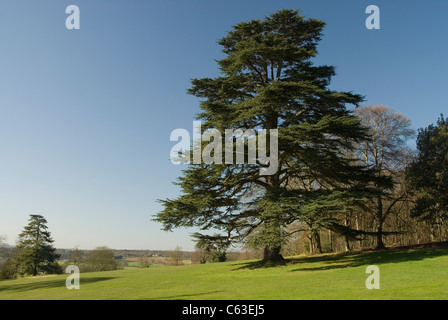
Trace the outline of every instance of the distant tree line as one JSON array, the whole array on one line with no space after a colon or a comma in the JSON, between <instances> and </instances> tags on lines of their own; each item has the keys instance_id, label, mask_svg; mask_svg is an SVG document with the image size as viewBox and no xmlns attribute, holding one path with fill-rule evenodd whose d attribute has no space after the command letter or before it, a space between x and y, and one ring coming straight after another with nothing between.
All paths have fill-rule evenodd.
<instances>
[{"instance_id":1,"label":"distant tree line","mask_svg":"<svg viewBox=\"0 0 448 320\"><path fill-rule=\"evenodd\" d=\"M81 272L109 271L114 270L121 269L122 265L117 258L113 250L105 246L101 246L96 248L92 250L81 250L77 247L69 250L66 258L60 262L62 266L66 267L69 265L74 265L78 266Z\"/></svg>"}]
</instances>

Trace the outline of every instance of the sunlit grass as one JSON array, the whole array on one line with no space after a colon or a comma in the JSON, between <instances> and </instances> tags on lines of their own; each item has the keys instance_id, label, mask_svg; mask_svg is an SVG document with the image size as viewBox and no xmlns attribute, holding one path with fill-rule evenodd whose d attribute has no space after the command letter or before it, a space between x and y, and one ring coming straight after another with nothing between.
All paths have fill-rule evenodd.
<instances>
[{"instance_id":1,"label":"sunlit grass","mask_svg":"<svg viewBox=\"0 0 448 320\"><path fill-rule=\"evenodd\" d=\"M77 290L68 290L65 286L66 275L0 281L0 299L166 299L250 299L277 300L300 299L448 299L448 249L427 249L408 251L391 251L348 254L292 257L282 264L265 264L258 261L245 261L197 265L169 266L158 268L129 268L122 270L81 274L81 288ZM380 289L368 290L364 284L368 276L365 272L368 265L377 265L380 270Z\"/></svg>"}]
</instances>

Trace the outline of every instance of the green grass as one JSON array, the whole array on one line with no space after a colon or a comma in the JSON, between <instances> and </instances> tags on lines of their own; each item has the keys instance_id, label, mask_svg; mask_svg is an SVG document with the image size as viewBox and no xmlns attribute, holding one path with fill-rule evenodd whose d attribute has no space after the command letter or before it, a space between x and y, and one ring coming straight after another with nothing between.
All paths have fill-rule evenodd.
<instances>
[{"instance_id":1,"label":"green grass","mask_svg":"<svg viewBox=\"0 0 448 320\"><path fill-rule=\"evenodd\" d=\"M448 299L448 248L405 251L390 251L350 254L328 255L290 258L282 265L270 265L255 261L231 262L200 265L169 266L161 268L130 268L122 270L81 274L81 288L77 290L68 290L65 286L65 280L68 275L28 278L0 281L0 299L98 299L102 300L119 299L186 299L190 300L227 299L281 300L296 299L380 299L384 300L395 299ZM380 270L380 289L368 290L364 284L368 276L365 272L368 265L377 265Z\"/></svg>"}]
</instances>

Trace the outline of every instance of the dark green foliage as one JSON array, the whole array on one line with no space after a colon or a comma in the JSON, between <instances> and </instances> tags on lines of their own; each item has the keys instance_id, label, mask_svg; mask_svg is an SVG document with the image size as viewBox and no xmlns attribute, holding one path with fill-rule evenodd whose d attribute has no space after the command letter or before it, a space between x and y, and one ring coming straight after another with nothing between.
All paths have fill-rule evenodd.
<instances>
[{"instance_id":1,"label":"dark green foliage","mask_svg":"<svg viewBox=\"0 0 448 320\"><path fill-rule=\"evenodd\" d=\"M218 235L212 235L214 236L199 234L201 233L195 233L191 236L195 239L196 244L195 247L203 252L203 259L200 263L205 263L208 259L214 262L225 262L227 259L227 250L231 243L227 237Z\"/></svg>"},{"instance_id":2,"label":"dark green foliage","mask_svg":"<svg viewBox=\"0 0 448 320\"><path fill-rule=\"evenodd\" d=\"M55 273L62 273L62 269L58 263L59 256L52 244L54 242L46 225L47 222L43 216L39 215L30 215L29 223L19 235L19 241L15 251L16 253L12 259L16 265L17 273L21 275L31 275L35 276L40 273L52 274Z\"/></svg>"},{"instance_id":3,"label":"dark green foliage","mask_svg":"<svg viewBox=\"0 0 448 320\"><path fill-rule=\"evenodd\" d=\"M367 195L359 192L371 182L372 174L353 159L349 158L346 151L353 149L353 144L369 137L357 118L347 109L347 105L357 106L364 98L350 92L336 92L326 88L335 72L332 66L313 66L311 59L317 54L317 47L325 22L313 19L306 19L295 10L282 10L263 19L239 23L219 42L226 57L218 62L223 75L217 78L194 79L189 93L201 99L199 119L203 121L202 129L215 128L224 133L225 129L278 130L278 163L275 174L264 176L259 173L263 163L230 165L212 164L191 164L177 182L183 193L179 198L160 200L165 209L158 214L155 220L161 222L167 231L177 227L198 227L204 230L217 229L230 241L246 240L264 249L265 260L281 260L280 249L287 236L286 227L297 220L313 220L315 229L338 223L332 215L347 209L346 197L359 200Z\"/></svg>"},{"instance_id":4,"label":"dark green foliage","mask_svg":"<svg viewBox=\"0 0 448 320\"><path fill-rule=\"evenodd\" d=\"M407 181L413 190L416 197L416 204L411 213L412 216L437 224L448 219L448 119L444 119L443 114L435 125L431 125L426 128L419 130L417 141L417 154L414 160L407 168Z\"/></svg>"}]
</instances>

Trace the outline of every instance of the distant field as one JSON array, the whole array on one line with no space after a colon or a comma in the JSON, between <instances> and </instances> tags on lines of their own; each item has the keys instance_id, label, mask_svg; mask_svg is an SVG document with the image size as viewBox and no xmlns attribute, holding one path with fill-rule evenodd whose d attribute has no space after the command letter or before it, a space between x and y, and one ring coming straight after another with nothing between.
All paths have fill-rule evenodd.
<instances>
[{"instance_id":1,"label":"distant field","mask_svg":"<svg viewBox=\"0 0 448 320\"><path fill-rule=\"evenodd\" d=\"M170 263L170 259L166 257L148 257L150 258L145 258L146 261L149 265L149 267L159 266L162 265L166 265ZM128 267L140 267L141 265L142 258L140 257L128 257L123 259L123 262L126 262ZM191 264L191 259L184 259L186 260L182 260L182 264L187 265L187 264Z\"/></svg>"},{"instance_id":2,"label":"distant field","mask_svg":"<svg viewBox=\"0 0 448 320\"><path fill-rule=\"evenodd\" d=\"M448 299L448 248L392 251L349 254L295 257L290 259L283 265L271 266L255 261L244 261L198 265L170 266L158 268L127 268L123 270L81 274L81 290L68 290L65 286L66 275L40 277L0 281L0 299L108 299L161 299L165 300L178 299L252 299L257 300L320 299ZM377 265L380 270L380 289L367 290L365 283L368 276L365 272L368 265Z\"/></svg>"}]
</instances>

